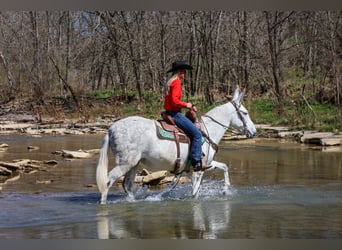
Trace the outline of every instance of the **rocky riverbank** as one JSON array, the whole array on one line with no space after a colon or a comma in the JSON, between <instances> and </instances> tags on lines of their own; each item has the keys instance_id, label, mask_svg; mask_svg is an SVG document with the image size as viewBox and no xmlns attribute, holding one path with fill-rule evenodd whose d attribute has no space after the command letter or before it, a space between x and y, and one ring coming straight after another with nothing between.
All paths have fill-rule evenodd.
<instances>
[{"instance_id":1,"label":"rocky riverbank","mask_svg":"<svg viewBox=\"0 0 342 250\"><path fill-rule=\"evenodd\" d=\"M90 121L81 117L80 119L63 119L59 120L51 117L43 117L40 115L36 115L29 111L24 111L12 106L0 105L0 134L19 133L35 136L46 134L63 135L99 133L105 134L112 123L121 118L113 115L102 115ZM315 144L323 146L337 146L341 145L342 139L342 133L323 132L313 131L292 131L287 127L276 127L265 124L258 124L256 125L258 132L256 137L275 138L292 138L301 143ZM222 140L229 140L244 139L245 137L228 132Z\"/></svg>"}]
</instances>

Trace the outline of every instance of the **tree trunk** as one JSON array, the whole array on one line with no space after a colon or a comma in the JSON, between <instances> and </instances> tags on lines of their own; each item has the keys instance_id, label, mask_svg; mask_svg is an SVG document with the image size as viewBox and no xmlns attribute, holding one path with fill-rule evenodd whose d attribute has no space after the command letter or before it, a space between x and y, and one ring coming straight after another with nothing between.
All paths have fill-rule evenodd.
<instances>
[{"instance_id":1,"label":"tree trunk","mask_svg":"<svg viewBox=\"0 0 342 250\"><path fill-rule=\"evenodd\" d=\"M9 88L9 92L7 94L7 100L11 100L12 99L16 97L14 95L13 97L14 87L14 83L12 74L7 61L5 57L4 56L2 51L0 51L0 55L1 61L5 70L8 82Z\"/></svg>"},{"instance_id":2,"label":"tree trunk","mask_svg":"<svg viewBox=\"0 0 342 250\"><path fill-rule=\"evenodd\" d=\"M278 36L278 25L277 27L278 19L278 15L277 11L273 16L270 12L265 12L266 16L267 26L268 41L269 45L269 49L271 60L271 64L275 91L278 101L278 103L280 103L282 99L282 95L280 87L280 75L279 54L279 44L278 42L280 38Z\"/></svg>"}]
</instances>

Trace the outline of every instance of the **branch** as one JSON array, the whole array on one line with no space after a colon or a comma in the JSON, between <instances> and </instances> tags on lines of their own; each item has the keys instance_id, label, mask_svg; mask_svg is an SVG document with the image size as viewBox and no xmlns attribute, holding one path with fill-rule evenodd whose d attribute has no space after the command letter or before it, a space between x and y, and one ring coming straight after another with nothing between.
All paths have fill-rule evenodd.
<instances>
[{"instance_id":1,"label":"branch","mask_svg":"<svg viewBox=\"0 0 342 250\"><path fill-rule=\"evenodd\" d=\"M75 101L77 108L79 107L78 100L72 88L71 87L66 81L63 77L60 71L58 66L51 56L49 56L49 58L53 64L57 72L59 77L62 81L63 82L64 88L69 90L72 96L74 101Z\"/></svg>"}]
</instances>

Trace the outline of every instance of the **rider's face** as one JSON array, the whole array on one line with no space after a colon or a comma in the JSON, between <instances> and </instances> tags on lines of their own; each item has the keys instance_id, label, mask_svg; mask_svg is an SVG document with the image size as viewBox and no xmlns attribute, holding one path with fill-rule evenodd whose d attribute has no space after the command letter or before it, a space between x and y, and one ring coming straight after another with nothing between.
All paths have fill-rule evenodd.
<instances>
[{"instance_id":1,"label":"rider's face","mask_svg":"<svg viewBox=\"0 0 342 250\"><path fill-rule=\"evenodd\" d=\"M183 80L185 78L186 70L180 69L182 70L178 70L178 76L180 80Z\"/></svg>"}]
</instances>

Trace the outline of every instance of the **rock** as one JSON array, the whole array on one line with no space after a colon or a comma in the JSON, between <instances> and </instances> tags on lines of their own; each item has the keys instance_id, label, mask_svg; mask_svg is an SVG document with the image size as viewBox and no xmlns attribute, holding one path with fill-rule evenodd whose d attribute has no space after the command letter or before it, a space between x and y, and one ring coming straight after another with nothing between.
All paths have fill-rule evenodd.
<instances>
[{"instance_id":1,"label":"rock","mask_svg":"<svg viewBox=\"0 0 342 250\"><path fill-rule=\"evenodd\" d=\"M21 169L23 169L23 168L20 164L14 163L4 162L0 162L0 166L4 167L12 171L17 171Z\"/></svg>"},{"instance_id":2,"label":"rock","mask_svg":"<svg viewBox=\"0 0 342 250\"><path fill-rule=\"evenodd\" d=\"M100 150L101 149L91 149L89 150L82 150L85 152L93 154L99 154Z\"/></svg>"},{"instance_id":3,"label":"rock","mask_svg":"<svg viewBox=\"0 0 342 250\"><path fill-rule=\"evenodd\" d=\"M36 184L50 184L55 180L47 180L39 181L41 180L36 180Z\"/></svg>"},{"instance_id":4,"label":"rock","mask_svg":"<svg viewBox=\"0 0 342 250\"><path fill-rule=\"evenodd\" d=\"M36 146L29 146L26 148L30 151L33 151L41 149L40 148Z\"/></svg>"},{"instance_id":5,"label":"rock","mask_svg":"<svg viewBox=\"0 0 342 250\"><path fill-rule=\"evenodd\" d=\"M16 159L18 160L13 160L13 162L21 166L24 166L28 164L33 163L39 164L39 161L29 160L31 159Z\"/></svg>"},{"instance_id":6,"label":"rock","mask_svg":"<svg viewBox=\"0 0 342 250\"><path fill-rule=\"evenodd\" d=\"M0 124L0 130L14 130L23 132L27 129L33 126L33 124L29 123L9 123L7 124Z\"/></svg>"},{"instance_id":7,"label":"rock","mask_svg":"<svg viewBox=\"0 0 342 250\"><path fill-rule=\"evenodd\" d=\"M300 141L303 143L312 143L317 144L316 141L318 141L319 142L321 138L333 136L333 133L329 132L305 132L301 138Z\"/></svg>"},{"instance_id":8,"label":"rock","mask_svg":"<svg viewBox=\"0 0 342 250\"><path fill-rule=\"evenodd\" d=\"M47 160L43 161L44 164L51 165L55 165L59 163L55 160Z\"/></svg>"},{"instance_id":9,"label":"rock","mask_svg":"<svg viewBox=\"0 0 342 250\"><path fill-rule=\"evenodd\" d=\"M4 167L0 166L0 175L4 176L8 176L12 174L12 171Z\"/></svg>"},{"instance_id":10,"label":"rock","mask_svg":"<svg viewBox=\"0 0 342 250\"><path fill-rule=\"evenodd\" d=\"M88 184L86 185L85 186L85 187L90 188L95 188L98 186L95 184Z\"/></svg>"},{"instance_id":11,"label":"rock","mask_svg":"<svg viewBox=\"0 0 342 250\"><path fill-rule=\"evenodd\" d=\"M288 127L274 126L269 125L265 124L257 124L254 126L258 129L269 130L274 131L279 133L280 132L288 131Z\"/></svg>"},{"instance_id":12,"label":"rock","mask_svg":"<svg viewBox=\"0 0 342 250\"><path fill-rule=\"evenodd\" d=\"M302 131L282 131L278 133L279 137L282 138L294 137L298 137L302 136L304 132Z\"/></svg>"},{"instance_id":13,"label":"rock","mask_svg":"<svg viewBox=\"0 0 342 250\"><path fill-rule=\"evenodd\" d=\"M59 150L57 151L52 152L52 154L62 155L63 153L63 152Z\"/></svg>"},{"instance_id":14,"label":"rock","mask_svg":"<svg viewBox=\"0 0 342 250\"><path fill-rule=\"evenodd\" d=\"M98 154L100 151L100 149L99 149L81 150L81 149L77 151L63 150L59 152L60 151L53 152L56 154L62 154L63 157L70 158L82 159L83 158L90 158L94 156L94 154Z\"/></svg>"},{"instance_id":15,"label":"rock","mask_svg":"<svg viewBox=\"0 0 342 250\"><path fill-rule=\"evenodd\" d=\"M7 184L5 183L16 181L20 179L20 174L19 174L15 176L6 180L4 183Z\"/></svg>"},{"instance_id":16,"label":"rock","mask_svg":"<svg viewBox=\"0 0 342 250\"><path fill-rule=\"evenodd\" d=\"M324 146L332 146L341 145L342 140L342 136L338 136L337 135L330 137L326 138L322 138L320 144Z\"/></svg>"},{"instance_id":17,"label":"rock","mask_svg":"<svg viewBox=\"0 0 342 250\"><path fill-rule=\"evenodd\" d=\"M332 146L341 145L342 139L342 135L340 134L336 135L330 132L316 132L311 133L304 133L300 140L303 143L314 144L318 144L324 146Z\"/></svg>"},{"instance_id":18,"label":"rock","mask_svg":"<svg viewBox=\"0 0 342 250\"><path fill-rule=\"evenodd\" d=\"M68 158L75 158L79 159L86 158L90 158L94 155L93 154L86 152L82 151L84 150L74 151L66 150L62 150L62 156Z\"/></svg>"},{"instance_id":19,"label":"rock","mask_svg":"<svg viewBox=\"0 0 342 250\"><path fill-rule=\"evenodd\" d=\"M32 170L26 173L30 175L38 172L38 170Z\"/></svg>"},{"instance_id":20,"label":"rock","mask_svg":"<svg viewBox=\"0 0 342 250\"><path fill-rule=\"evenodd\" d=\"M3 152L7 151L8 147L9 147L8 144L3 144L5 143L1 144L0 145L0 153Z\"/></svg>"},{"instance_id":21,"label":"rock","mask_svg":"<svg viewBox=\"0 0 342 250\"><path fill-rule=\"evenodd\" d=\"M43 168L42 166L31 164L26 164L24 165L26 173L27 171L36 170L34 169L38 170L42 170Z\"/></svg>"},{"instance_id":22,"label":"rock","mask_svg":"<svg viewBox=\"0 0 342 250\"><path fill-rule=\"evenodd\" d=\"M26 159L16 159L18 160L14 160L11 162L0 162L0 176L9 176L14 174L18 174L13 178L15 179L9 179L5 180L5 183L9 181L13 181L20 177L20 173L32 174L33 173L44 170L47 167L43 165L52 165L58 164L56 161L52 160L45 161L41 161Z\"/></svg>"},{"instance_id":23,"label":"rock","mask_svg":"<svg viewBox=\"0 0 342 250\"><path fill-rule=\"evenodd\" d=\"M245 135L224 135L222 139L222 141L227 141L236 140L240 140L247 139L247 136Z\"/></svg>"}]
</instances>

